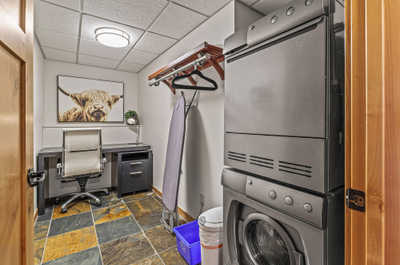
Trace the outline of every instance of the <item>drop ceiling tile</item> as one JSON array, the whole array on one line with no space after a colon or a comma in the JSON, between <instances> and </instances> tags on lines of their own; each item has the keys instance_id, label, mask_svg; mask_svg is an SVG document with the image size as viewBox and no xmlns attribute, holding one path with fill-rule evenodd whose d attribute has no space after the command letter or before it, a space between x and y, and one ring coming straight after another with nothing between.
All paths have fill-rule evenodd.
<instances>
[{"instance_id":1,"label":"drop ceiling tile","mask_svg":"<svg viewBox=\"0 0 400 265\"><path fill-rule=\"evenodd\" d=\"M112 69L116 67L119 61L107 59L94 56L85 55L83 54L79 54L79 56L78 63L81 64L93 66L103 67L106 68L110 68Z\"/></svg>"},{"instance_id":2,"label":"drop ceiling tile","mask_svg":"<svg viewBox=\"0 0 400 265\"><path fill-rule=\"evenodd\" d=\"M49 47L58 49L72 52L76 52L78 38L77 36L59 33L51 30L46 30L40 29L35 31L41 45Z\"/></svg>"},{"instance_id":3,"label":"drop ceiling tile","mask_svg":"<svg viewBox=\"0 0 400 265\"><path fill-rule=\"evenodd\" d=\"M140 64L132 63L125 61L118 67L118 70L126 71L136 73L140 71L144 66L145 65Z\"/></svg>"},{"instance_id":4,"label":"drop ceiling tile","mask_svg":"<svg viewBox=\"0 0 400 265\"><path fill-rule=\"evenodd\" d=\"M56 49L48 47L43 46L43 51L46 57L46 59L49 59L61 61L73 63L75 63L76 59L76 54L74 53Z\"/></svg>"},{"instance_id":5,"label":"drop ceiling tile","mask_svg":"<svg viewBox=\"0 0 400 265\"><path fill-rule=\"evenodd\" d=\"M79 27L80 13L64 8L40 1L37 1L35 7L35 26L36 30L52 30L56 32L63 33L71 35L78 36Z\"/></svg>"},{"instance_id":6,"label":"drop ceiling tile","mask_svg":"<svg viewBox=\"0 0 400 265\"><path fill-rule=\"evenodd\" d=\"M123 58L129 50L129 47L121 48L114 48L105 46L96 41L81 39L80 43L79 52L83 54L90 55L112 59L119 60Z\"/></svg>"},{"instance_id":7,"label":"drop ceiling tile","mask_svg":"<svg viewBox=\"0 0 400 265\"><path fill-rule=\"evenodd\" d=\"M263 13L263 14L267 14L286 5L293 0L278 0L280 1L272 0L260 0L259 2L255 3L252 7L257 10Z\"/></svg>"},{"instance_id":8,"label":"drop ceiling tile","mask_svg":"<svg viewBox=\"0 0 400 265\"><path fill-rule=\"evenodd\" d=\"M85 0L83 7L84 12L122 23L141 28L146 29L168 3L166 0Z\"/></svg>"},{"instance_id":9,"label":"drop ceiling tile","mask_svg":"<svg viewBox=\"0 0 400 265\"><path fill-rule=\"evenodd\" d=\"M209 16L213 14L218 10L223 7L226 3L230 2L230 0L179 0L172 0L175 2L184 6L195 10Z\"/></svg>"},{"instance_id":10,"label":"drop ceiling tile","mask_svg":"<svg viewBox=\"0 0 400 265\"><path fill-rule=\"evenodd\" d=\"M153 25L151 26L150 31L175 38L179 39L188 33L196 27L207 18L207 17L175 4L170 3Z\"/></svg>"},{"instance_id":11,"label":"drop ceiling tile","mask_svg":"<svg viewBox=\"0 0 400 265\"><path fill-rule=\"evenodd\" d=\"M159 54L157 54L149 52L144 51L134 48L128 55L125 60L127 61L127 62L140 64L145 65L147 64L156 58Z\"/></svg>"},{"instance_id":12,"label":"drop ceiling tile","mask_svg":"<svg viewBox=\"0 0 400 265\"><path fill-rule=\"evenodd\" d=\"M175 43L176 43L176 40L174 39L162 36L149 32L147 32L143 37L137 44L135 47L136 48L143 51L146 51L159 54L163 52L170 47Z\"/></svg>"},{"instance_id":13,"label":"drop ceiling tile","mask_svg":"<svg viewBox=\"0 0 400 265\"><path fill-rule=\"evenodd\" d=\"M45 0L47 1L56 4L79 11L80 11L81 7L80 8L81 2L80 0Z\"/></svg>"}]
</instances>

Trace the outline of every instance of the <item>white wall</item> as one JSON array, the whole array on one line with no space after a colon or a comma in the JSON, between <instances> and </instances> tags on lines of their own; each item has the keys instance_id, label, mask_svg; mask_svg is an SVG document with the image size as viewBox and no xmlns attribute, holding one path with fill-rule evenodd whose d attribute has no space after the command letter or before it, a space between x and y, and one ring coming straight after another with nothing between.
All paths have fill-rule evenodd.
<instances>
[{"instance_id":1,"label":"white wall","mask_svg":"<svg viewBox=\"0 0 400 265\"><path fill-rule=\"evenodd\" d=\"M131 73L111 70L94 67L53 61L45 60L44 67L44 106L43 137L42 142L44 147L61 146L62 142L62 128L69 127L81 127L85 126L98 127L102 127L103 141L104 144L115 143L127 143L136 141L136 133L135 128L131 128L123 124L107 124L91 123L87 124L79 123L57 123L57 75L69 75L73 76L124 82L125 86L124 102L125 106L125 111L129 109L138 110L138 75Z\"/></svg>"},{"instance_id":2,"label":"white wall","mask_svg":"<svg viewBox=\"0 0 400 265\"><path fill-rule=\"evenodd\" d=\"M33 82L33 104L34 108L33 112L34 124L33 122L34 145L33 147L34 151L34 164L36 169L36 156L42 145L42 137L43 115L43 97L44 95L43 80L44 60L43 55L35 37L34 43L33 66L34 75ZM34 189L34 213L37 207L36 198L36 189Z\"/></svg>"},{"instance_id":3,"label":"white wall","mask_svg":"<svg viewBox=\"0 0 400 265\"><path fill-rule=\"evenodd\" d=\"M219 81L219 89L214 92L201 92L199 97L197 106L191 110L187 120L187 128L181 180L178 205L194 217L197 217L202 210L217 206L222 205L222 198L221 173L223 166L224 120L224 92L223 83L213 69L209 69L203 73ZM149 87L147 83L147 76L198 45L205 41L211 44L222 46L225 38L234 33L235 29L243 27L242 23L248 24L257 19L259 15L241 5L231 2L217 13L140 72L139 77L140 90L139 95L139 109L145 125L143 132L144 142L152 145L154 156L154 185L157 189L162 190L163 176L169 125L173 108L176 98L163 83L158 87ZM185 91L187 101L190 101L191 91ZM201 196L204 196L204 206L201 210ZM243 10L239 12L234 10L238 8Z\"/></svg>"}]
</instances>

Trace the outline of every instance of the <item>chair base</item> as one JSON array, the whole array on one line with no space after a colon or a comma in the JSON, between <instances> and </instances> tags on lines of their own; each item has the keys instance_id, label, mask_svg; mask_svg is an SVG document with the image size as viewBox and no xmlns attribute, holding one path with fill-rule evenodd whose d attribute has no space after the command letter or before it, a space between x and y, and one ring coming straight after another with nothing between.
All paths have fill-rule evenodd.
<instances>
[{"instance_id":1,"label":"chair base","mask_svg":"<svg viewBox=\"0 0 400 265\"><path fill-rule=\"evenodd\" d=\"M61 209L61 213L66 213L70 204L78 199L82 198L86 198L84 197L91 199L94 203L95 205L99 206L101 205L101 201L98 197L91 193L92 192L105 192L107 196L109 193L110 192L106 189L98 189L100 190L96 190L89 192L78 192L73 194L73 196L64 203L62 204Z\"/></svg>"}]
</instances>

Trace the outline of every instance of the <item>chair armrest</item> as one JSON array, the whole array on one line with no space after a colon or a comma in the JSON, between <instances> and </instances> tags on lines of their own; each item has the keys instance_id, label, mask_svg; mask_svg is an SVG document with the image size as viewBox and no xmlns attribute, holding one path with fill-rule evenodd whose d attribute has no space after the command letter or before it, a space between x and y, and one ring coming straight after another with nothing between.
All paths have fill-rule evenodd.
<instances>
[{"instance_id":1,"label":"chair armrest","mask_svg":"<svg viewBox=\"0 0 400 265\"><path fill-rule=\"evenodd\" d=\"M101 171L103 171L105 167L105 165L107 162L107 158L103 155L103 156L101 160Z\"/></svg>"}]
</instances>

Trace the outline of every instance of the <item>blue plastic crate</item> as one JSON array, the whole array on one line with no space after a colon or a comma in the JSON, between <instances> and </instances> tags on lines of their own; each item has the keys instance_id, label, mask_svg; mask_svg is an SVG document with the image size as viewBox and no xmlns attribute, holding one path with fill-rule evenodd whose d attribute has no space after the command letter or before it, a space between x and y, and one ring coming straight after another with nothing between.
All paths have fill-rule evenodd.
<instances>
[{"instance_id":1,"label":"blue plastic crate","mask_svg":"<svg viewBox=\"0 0 400 265\"><path fill-rule=\"evenodd\" d=\"M177 248L179 252L189 265L196 265L201 263L201 249L199 235L199 226L197 220L174 228L174 233L176 234L176 238Z\"/></svg>"}]
</instances>

